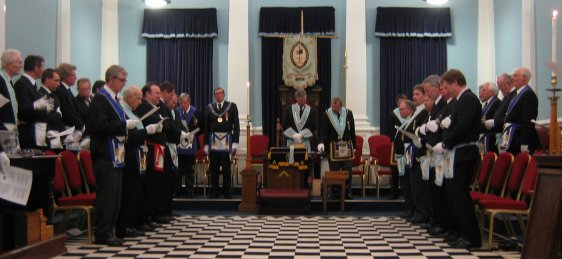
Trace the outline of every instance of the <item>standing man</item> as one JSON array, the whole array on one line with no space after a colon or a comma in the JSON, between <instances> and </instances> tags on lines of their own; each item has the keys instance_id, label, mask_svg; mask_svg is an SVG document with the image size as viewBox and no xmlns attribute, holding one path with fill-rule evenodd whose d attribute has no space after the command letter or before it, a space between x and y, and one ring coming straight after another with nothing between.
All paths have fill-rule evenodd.
<instances>
[{"instance_id":1,"label":"standing man","mask_svg":"<svg viewBox=\"0 0 562 259\"><path fill-rule=\"evenodd\" d=\"M2 77L0 81L0 94L11 101L10 103L0 107L0 129L5 130L14 131L16 128L16 124L18 105L16 95L14 89L14 83L12 80L13 77L19 74L23 66L21 54L17 49L8 49L3 52L1 58L1 68L0 73Z\"/></svg>"},{"instance_id":2,"label":"standing man","mask_svg":"<svg viewBox=\"0 0 562 259\"><path fill-rule=\"evenodd\" d=\"M198 136L203 133L203 115L201 111L190 105L190 95L182 92L179 96L180 107L176 108L177 113L179 116L181 124L181 130L188 133L188 137L183 141L181 141L177 148L179 157L179 166L178 170L179 176L178 182L180 187L179 193L181 193L182 180L185 180L185 194L187 198L193 198L194 172L196 154L200 145Z\"/></svg>"},{"instance_id":3,"label":"standing man","mask_svg":"<svg viewBox=\"0 0 562 259\"><path fill-rule=\"evenodd\" d=\"M36 148L40 146L45 146L47 124L44 122L40 122L41 118L46 118L53 108L53 106L46 97L40 98L38 96L36 80L41 78L44 70L44 58L36 55L28 55L24 62L24 72L20 79L15 83L14 88L16 94L18 105L18 118L21 123L18 126L20 144L22 148Z\"/></svg>"},{"instance_id":4,"label":"standing man","mask_svg":"<svg viewBox=\"0 0 562 259\"><path fill-rule=\"evenodd\" d=\"M517 93L515 87L513 87L513 83L511 75L503 73L496 78L498 88L502 92L503 98L500 103L494 114L493 118L487 119L484 123L486 129L492 131L496 134L496 141L500 137L503 130L503 126L505 119L508 107L511 100Z\"/></svg>"},{"instance_id":5,"label":"standing man","mask_svg":"<svg viewBox=\"0 0 562 259\"><path fill-rule=\"evenodd\" d=\"M96 198L96 212L97 222L95 230L95 243L113 246L120 246L124 243L115 236L114 230L119 214L121 202L122 178L122 170L125 165L125 152L124 143L128 130L134 129L141 121L134 119L127 119L124 111L118 102L117 96L127 81L127 73L124 68L113 64L107 69L105 77L107 83L93 99L89 110L92 128L91 145L91 152L95 176L97 181Z\"/></svg>"},{"instance_id":6,"label":"standing man","mask_svg":"<svg viewBox=\"0 0 562 259\"><path fill-rule=\"evenodd\" d=\"M118 219L116 223L116 237L135 237L144 234L144 231L137 230L133 224L140 211L141 204L146 198L143 192L143 181L146 171L146 154L148 150L145 143L145 137L162 131L162 124L151 124L144 127L140 122L136 127L127 131L127 139L125 143L125 165L123 169L121 207ZM120 104L124 111L127 119L140 120L135 112L140 104L142 99L142 91L136 86L129 86L122 92L123 99Z\"/></svg>"},{"instance_id":7,"label":"standing man","mask_svg":"<svg viewBox=\"0 0 562 259\"><path fill-rule=\"evenodd\" d=\"M223 191L225 198L233 198L230 191L231 185L231 162L230 157L236 155L236 150L238 146L240 129L237 106L234 102L224 101L225 93L223 88L217 87L213 91L216 102L209 104L205 111L205 138L207 141L204 150L209 155L211 176L212 192L212 198L219 198L219 172L222 168L223 180Z\"/></svg>"},{"instance_id":8,"label":"standing man","mask_svg":"<svg viewBox=\"0 0 562 259\"><path fill-rule=\"evenodd\" d=\"M499 149L503 149L515 155L521 152L528 152L533 155L535 149L540 145L535 126L532 120L536 120L538 112L538 98L534 92L528 84L531 77L531 72L526 68L517 68L513 75L513 84L516 89L516 94L509 103L506 113L502 140Z\"/></svg>"},{"instance_id":9,"label":"standing man","mask_svg":"<svg viewBox=\"0 0 562 259\"><path fill-rule=\"evenodd\" d=\"M88 109L90 105L91 101L93 97L91 94L91 87L90 80L87 78L82 78L77 81L77 87L78 93L75 97L80 118L81 118L82 122L86 123L88 120Z\"/></svg>"},{"instance_id":10,"label":"standing man","mask_svg":"<svg viewBox=\"0 0 562 259\"><path fill-rule=\"evenodd\" d=\"M476 248L481 246L481 239L479 227L472 201L469 194L469 188L480 157L477 145L478 137L478 128L474 125L479 125L481 118L481 105L478 99L466 85L466 79L460 70L452 69L444 73L441 78L441 85L444 85L456 101L455 105L452 107L449 119L442 120L441 125L448 130L443 137L443 141L438 143L432 147L433 151L438 154L446 153L446 160L452 165L445 168L445 190L449 208L451 215L449 219L449 232L451 236L448 243L452 248Z\"/></svg>"},{"instance_id":11,"label":"standing man","mask_svg":"<svg viewBox=\"0 0 562 259\"><path fill-rule=\"evenodd\" d=\"M500 105L500 101L497 97L498 91L499 91L495 83L491 82L487 82L479 86L479 97L482 103L482 108L480 130L479 146L481 147L481 152L486 152L490 151L494 152L498 152L496 143L495 132L494 132L485 128L485 121L493 118L496 111Z\"/></svg>"},{"instance_id":12,"label":"standing man","mask_svg":"<svg viewBox=\"0 0 562 259\"><path fill-rule=\"evenodd\" d=\"M285 108L283 115L282 127L284 131L284 135L287 140L287 145L294 143L304 143L307 147L307 149L310 153L311 149L310 142L316 130L317 116L316 110L306 103L307 101L307 95L305 90L302 89L295 91L295 95L296 103L293 104Z\"/></svg>"},{"instance_id":13,"label":"standing man","mask_svg":"<svg viewBox=\"0 0 562 259\"><path fill-rule=\"evenodd\" d=\"M58 66L57 71L61 78L61 85L57 88L56 92L61 102L61 108L63 121L66 128L75 127L74 132L66 137L64 141L67 145L79 142L85 129L84 123L81 118L76 100L70 88L76 83L76 66L67 63L63 63Z\"/></svg>"},{"instance_id":14,"label":"standing man","mask_svg":"<svg viewBox=\"0 0 562 259\"><path fill-rule=\"evenodd\" d=\"M356 143L355 129L353 113L342 105L342 101L338 96L331 99L331 108L326 109L321 120L319 134L319 142L317 150L323 153L326 145L329 150L329 158L328 156L329 167L331 171L348 171L348 176L346 183L346 199L352 199L351 179L352 177L352 162L354 158ZM331 193L335 196L340 196L333 192Z\"/></svg>"},{"instance_id":15,"label":"standing man","mask_svg":"<svg viewBox=\"0 0 562 259\"><path fill-rule=\"evenodd\" d=\"M56 136L58 133L64 129L64 125L62 119L62 115L60 109L60 101L55 93L54 93L60 84L60 78L58 74L54 69L48 67L43 73L41 79L42 83L42 87L38 90L38 94L39 98L46 96L47 99L52 100L53 110L49 113L47 117L40 118L40 121L46 123L46 139L44 147L45 147L51 150L59 151L63 149L62 143L60 137Z\"/></svg>"}]
</instances>

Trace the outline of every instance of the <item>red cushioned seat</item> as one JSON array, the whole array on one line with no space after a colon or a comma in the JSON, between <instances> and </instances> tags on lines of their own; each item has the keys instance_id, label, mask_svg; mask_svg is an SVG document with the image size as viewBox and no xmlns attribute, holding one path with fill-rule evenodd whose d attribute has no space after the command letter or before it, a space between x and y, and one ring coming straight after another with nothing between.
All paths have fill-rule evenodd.
<instances>
[{"instance_id":1,"label":"red cushioned seat","mask_svg":"<svg viewBox=\"0 0 562 259\"><path fill-rule=\"evenodd\" d=\"M493 199L484 199L479 201L479 203L482 208L489 209L497 209L518 210L525 210L528 208L528 204L524 201L516 201L510 198L497 198Z\"/></svg>"},{"instance_id":2,"label":"red cushioned seat","mask_svg":"<svg viewBox=\"0 0 562 259\"><path fill-rule=\"evenodd\" d=\"M270 189L266 188L260 190L260 197L263 199L308 199L309 195L309 190L307 189Z\"/></svg>"},{"instance_id":3,"label":"red cushioned seat","mask_svg":"<svg viewBox=\"0 0 562 259\"><path fill-rule=\"evenodd\" d=\"M70 197L62 197L58 199L58 205L61 206L74 206L78 205L95 206L96 196L93 192L89 194L80 194Z\"/></svg>"},{"instance_id":4,"label":"red cushioned seat","mask_svg":"<svg viewBox=\"0 0 562 259\"><path fill-rule=\"evenodd\" d=\"M498 198L500 197L494 194L487 194L475 191L471 191L470 194L472 201L478 202L479 200L486 199L493 199Z\"/></svg>"}]
</instances>

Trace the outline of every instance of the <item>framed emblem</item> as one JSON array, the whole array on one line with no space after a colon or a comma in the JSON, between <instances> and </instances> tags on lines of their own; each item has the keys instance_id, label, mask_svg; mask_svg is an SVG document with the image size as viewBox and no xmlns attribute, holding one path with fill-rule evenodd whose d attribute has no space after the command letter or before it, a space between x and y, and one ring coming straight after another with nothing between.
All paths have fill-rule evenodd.
<instances>
[{"instance_id":1,"label":"framed emblem","mask_svg":"<svg viewBox=\"0 0 562 259\"><path fill-rule=\"evenodd\" d=\"M301 41L297 41L293 46L291 50L290 57L293 65L298 68L300 69L304 67L308 62L309 56L309 51L306 45L304 45Z\"/></svg>"}]
</instances>

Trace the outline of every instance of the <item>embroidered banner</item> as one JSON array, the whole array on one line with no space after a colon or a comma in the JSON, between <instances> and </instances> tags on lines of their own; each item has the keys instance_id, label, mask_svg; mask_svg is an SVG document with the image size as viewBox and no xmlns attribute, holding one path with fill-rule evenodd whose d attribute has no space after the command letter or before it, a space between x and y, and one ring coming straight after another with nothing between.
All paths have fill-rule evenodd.
<instances>
[{"instance_id":1,"label":"embroidered banner","mask_svg":"<svg viewBox=\"0 0 562 259\"><path fill-rule=\"evenodd\" d=\"M283 60L283 80L287 86L291 86L296 89L304 89L309 86L313 86L318 78L317 69L317 38L308 36L289 36L284 39Z\"/></svg>"}]
</instances>

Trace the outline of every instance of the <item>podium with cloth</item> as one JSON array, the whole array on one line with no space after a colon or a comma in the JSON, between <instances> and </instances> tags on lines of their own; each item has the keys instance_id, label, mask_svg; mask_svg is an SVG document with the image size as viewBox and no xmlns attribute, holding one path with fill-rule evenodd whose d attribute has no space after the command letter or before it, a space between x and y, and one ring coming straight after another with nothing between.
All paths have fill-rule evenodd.
<instances>
[{"instance_id":1,"label":"podium with cloth","mask_svg":"<svg viewBox=\"0 0 562 259\"><path fill-rule=\"evenodd\" d=\"M311 193L310 172L311 168L309 156L306 147L299 145L292 145L288 147L272 147L269 152L265 167L264 177L261 182L261 187L258 191L258 201L261 211L265 202L272 200L277 201L293 201L302 202L307 212L310 212L310 197Z\"/></svg>"}]
</instances>

